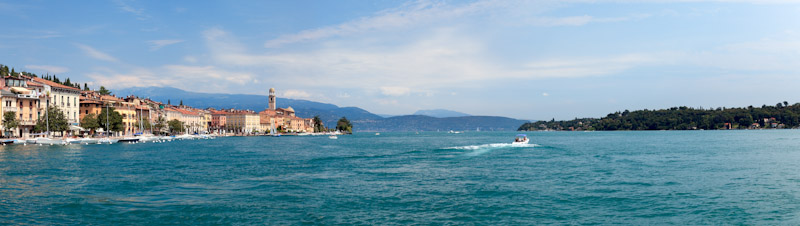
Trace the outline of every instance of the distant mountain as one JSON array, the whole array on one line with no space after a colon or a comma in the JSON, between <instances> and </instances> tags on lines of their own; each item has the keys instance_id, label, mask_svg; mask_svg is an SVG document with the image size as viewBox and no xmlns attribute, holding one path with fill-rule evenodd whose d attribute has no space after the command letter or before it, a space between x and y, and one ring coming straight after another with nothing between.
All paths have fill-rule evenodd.
<instances>
[{"instance_id":1,"label":"distant mountain","mask_svg":"<svg viewBox=\"0 0 800 226\"><path fill-rule=\"evenodd\" d=\"M514 131L523 123L527 123L528 121L495 116L471 116L455 117L439 118L422 115L407 115L375 120L356 120L351 122L358 131L373 131L377 132L390 131L446 131L450 130L459 131L473 131L479 128L482 131Z\"/></svg>"},{"instance_id":2,"label":"distant mountain","mask_svg":"<svg viewBox=\"0 0 800 226\"><path fill-rule=\"evenodd\" d=\"M376 114L384 118L387 118L399 116L400 115L396 115L382 114Z\"/></svg>"},{"instance_id":3,"label":"distant mountain","mask_svg":"<svg viewBox=\"0 0 800 226\"><path fill-rule=\"evenodd\" d=\"M481 131L514 131L522 124L529 121L493 116L468 116L462 113L445 110L427 110L432 112L421 111L437 116L417 115L395 116L385 118L357 107L340 107L336 105L305 100L290 99L277 97L277 107L285 108L291 106L299 117L308 118L319 115L325 125L329 127L335 127L337 121L343 116L348 118L353 123L355 131L423 131L474 130L479 127ZM185 105L199 108L205 108L212 107L217 109L226 108L247 109L257 111L265 110L268 104L266 95L228 94L198 93L170 87L134 87L112 91L117 96L133 95L165 103L169 102L174 105L180 104L181 99ZM447 117L446 115L455 113L461 114L461 117Z\"/></svg>"},{"instance_id":4,"label":"distant mountain","mask_svg":"<svg viewBox=\"0 0 800 226\"><path fill-rule=\"evenodd\" d=\"M456 117L471 116L471 115L464 113L443 109L433 109L429 110L420 110L414 113L413 115L422 115L440 118L452 117Z\"/></svg>"}]
</instances>

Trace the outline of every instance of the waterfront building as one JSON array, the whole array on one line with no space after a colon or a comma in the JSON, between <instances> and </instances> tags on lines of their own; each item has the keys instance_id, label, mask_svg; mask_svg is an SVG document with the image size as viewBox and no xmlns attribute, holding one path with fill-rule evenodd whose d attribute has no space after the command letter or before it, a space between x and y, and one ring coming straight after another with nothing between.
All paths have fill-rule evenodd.
<instances>
[{"instance_id":1,"label":"waterfront building","mask_svg":"<svg viewBox=\"0 0 800 226\"><path fill-rule=\"evenodd\" d=\"M82 91L79 100L79 121L82 121L85 116L90 114L94 114L95 116L99 115L102 110L103 106L104 106L99 94L93 91Z\"/></svg>"},{"instance_id":2,"label":"waterfront building","mask_svg":"<svg viewBox=\"0 0 800 226\"><path fill-rule=\"evenodd\" d=\"M145 122L154 123L151 118L151 106L144 101L144 100L134 96L127 96L124 100L128 103L134 108L135 112L133 121L134 121L133 129L134 133L144 133L150 131L150 127L145 127Z\"/></svg>"},{"instance_id":3,"label":"waterfront building","mask_svg":"<svg viewBox=\"0 0 800 226\"><path fill-rule=\"evenodd\" d=\"M250 110L230 110L226 115L226 126L231 129L235 133L245 133L249 134L251 133L262 132L260 126L260 122L258 113Z\"/></svg>"},{"instance_id":4,"label":"waterfront building","mask_svg":"<svg viewBox=\"0 0 800 226\"><path fill-rule=\"evenodd\" d=\"M102 95L101 100L104 104L114 108L114 111L122 116L123 127L123 131L114 131L119 135L133 135L133 134L138 126L138 116L136 108L133 104L113 95Z\"/></svg>"},{"instance_id":5,"label":"waterfront building","mask_svg":"<svg viewBox=\"0 0 800 226\"><path fill-rule=\"evenodd\" d=\"M276 108L276 96L274 87L269 89L268 106L266 110L259 112L260 128L265 131L272 131L274 127L276 131L280 128L288 132L313 132L313 119L306 119L295 116L295 110L290 106L286 108Z\"/></svg>"},{"instance_id":6,"label":"waterfront building","mask_svg":"<svg viewBox=\"0 0 800 226\"><path fill-rule=\"evenodd\" d=\"M16 94L15 94L8 90L4 89L0 89L0 95L1 99L0 100L2 104L0 104L0 111L4 116L6 112L13 112L16 116L18 111ZM3 134L6 137L17 136L20 134L15 134L16 130L10 131L8 130L12 128L6 128L6 125L2 123L2 120L0 120L0 124L2 124Z\"/></svg>"},{"instance_id":7,"label":"waterfront building","mask_svg":"<svg viewBox=\"0 0 800 226\"><path fill-rule=\"evenodd\" d=\"M42 103L47 100L44 90L44 85L27 79L21 76L19 77L9 76L2 79L3 89L11 93L4 93L3 98L3 112L10 111L16 112L16 118L20 125L12 132L16 136L27 138L33 133L33 129L39 118L44 116L44 107Z\"/></svg>"},{"instance_id":8,"label":"waterfront building","mask_svg":"<svg viewBox=\"0 0 800 226\"><path fill-rule=\"evenodd\" d=\"M36 77L30 77L22 75L21 77L38 83L44 86L43 92L48 95L49 99L45 103L51 107L58 107L65 115L65 117L70 125L75 126L79 126L79 99L81 92L81 90L75 87L68 86L44 79Z\"/></svg>"},{"instance_id":9,"label":"waterfront building","mask_svg":"<svg viewBox=\"0 0 800 226\"><path fill-rule=\"evenodd\" d=\"M227 119L227 112L223 110L216 110L212 108L208 109L210 111L211 119L210 128L209 132L211 132L219 134L223 134L228 133L226 125Z\"/></svg>"},{"instance_id":10,"label":"waterfront building","mask_svg":"<svg viewBox=\"0 0 800 226\"><path fill-rule=\"evenodd\" d=\"M203 117L198 113L188 109L176 108L176 110L180 113L181 119L178 119L183 122L187 132L191 134L204 132L202 129L203 121Z\"/></svg>"}]
</instances>

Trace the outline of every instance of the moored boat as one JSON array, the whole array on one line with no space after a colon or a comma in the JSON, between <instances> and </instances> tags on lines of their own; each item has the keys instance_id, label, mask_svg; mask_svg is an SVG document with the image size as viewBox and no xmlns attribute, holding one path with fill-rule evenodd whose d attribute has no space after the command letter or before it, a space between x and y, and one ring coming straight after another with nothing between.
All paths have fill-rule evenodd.
<instances>
[{"instance_id":1,"label":"moored boat","mask_svg":"<svg viewBox=\"0 0 800 226\"><path fill-rule=\"evenodd\" d=\"M106 137L107 138L103 138L99 139L97 143L100 144L113 144L118 142L118 140L117 139L113 139Z\"/></svg>"},{"instance_id":2,"label":"moored boat","mask_svg":"<svg viewBox=\"0 0 800 226\"><path fill-rule=\"evenodd\" d=\"M63 145L68 143L64 140L58 139L53 139L44 137L40 137L35 139L35 143L37 144L52 145Z\"/></svg>"},{"instance_id":3,"label":"moored boat","mask_svg":"<svg viewBox=\"0 0 800 226\"><path fill-rule=\"evenodd\" d=\"M98 143L100 139L94 138L90 138L86 137L88 138L82 138L78 139L78 143L81 144L96 144Z\"/></svg>"},{"instance_id":4,"label":"moored boat","mask_svg":"<svg viewBox=\"0 0 800 226\"><path fill-rule=\"evenodd\" d=\"M125 137L123 138L118 140L118 142L123 143L135 143L139 141L139 138L131 137Z\"/></svg>"}]
</instances>

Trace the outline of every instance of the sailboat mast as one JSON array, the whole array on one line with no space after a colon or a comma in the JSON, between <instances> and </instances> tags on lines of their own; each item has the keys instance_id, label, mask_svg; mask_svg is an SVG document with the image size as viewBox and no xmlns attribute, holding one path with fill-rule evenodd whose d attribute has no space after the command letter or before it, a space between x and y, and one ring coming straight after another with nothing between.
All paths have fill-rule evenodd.
<instances>
[{"instance_id":1,"label":"sailboat mast","mask_svg":"<svg viewBox=\"0 0 800 226\"><path fill-rule=\"evenodd\" d=\"M49 132L49 102L48 100L48 104L46 106L46 130L47 128L46 136L50 137L48 136L50 135ZM49 95L48 94L48 98L49 100Z\"/></svg>"},{"instance_id":2,"label":"sailboat mast","mask_svg":"<svg viewBox=\"0 0 800 226\"><path fill-rule=\"evenodd\" d=\"M106 129L106 134L108 139L109 135L109 116L108 116L109 114L108 103L106 104L106 108L107 112L106 110L107 115L106 120L107 118Z\"/></svg>"}]
</instances>

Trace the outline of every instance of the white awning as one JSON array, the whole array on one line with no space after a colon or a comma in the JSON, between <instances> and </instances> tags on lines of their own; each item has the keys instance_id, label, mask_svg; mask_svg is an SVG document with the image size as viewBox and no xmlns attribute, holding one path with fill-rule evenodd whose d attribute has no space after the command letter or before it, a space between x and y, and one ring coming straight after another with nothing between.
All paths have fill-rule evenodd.
<instances>
[{"instance_id":1,"label":"white awning","mask_svg":"<svg viewBox=\"0 0 800 226\"><path fill-rule=\"evenodd\" d=\"M85 129L81 127L73 125L70 125L69 128L69 130L76 131L84 131Z\"/></svg>"}]
</instances>

